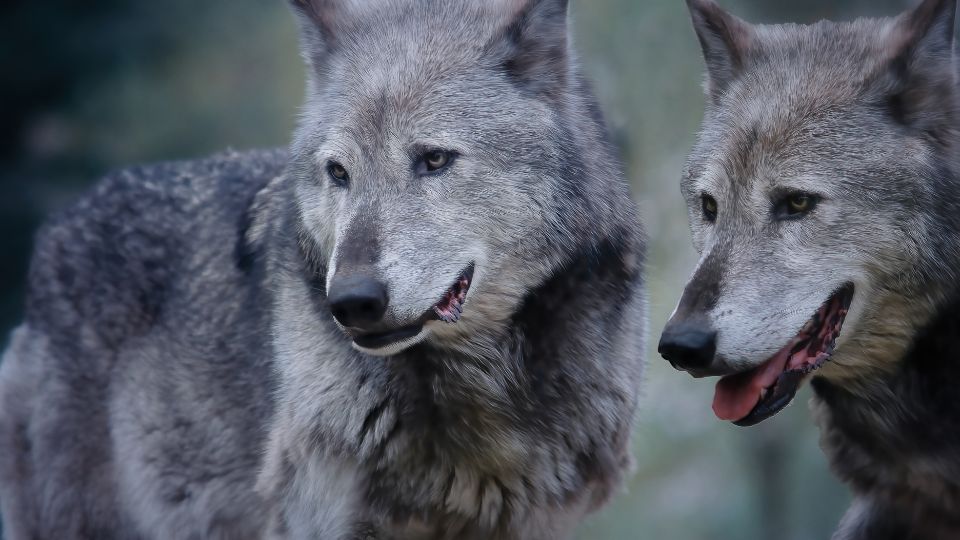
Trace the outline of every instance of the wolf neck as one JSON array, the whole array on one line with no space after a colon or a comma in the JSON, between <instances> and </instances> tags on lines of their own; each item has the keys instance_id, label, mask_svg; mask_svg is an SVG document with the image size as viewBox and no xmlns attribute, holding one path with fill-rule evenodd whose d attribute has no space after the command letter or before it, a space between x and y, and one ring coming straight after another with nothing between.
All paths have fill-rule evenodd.
<instances>
[{"instance_id":1,"label":"wolf neck","mask_svg":"<svg viewBox=\"0 0 960 540\"><path fill-rule=\"evenodd\" d=\"M614 349L643 331L632 326L644 304L639 290L643 260L640 233L628 229L601 242L584 245L527 296L505 332L479 355L465 355L421 345L388 360L357 354L334 326L304 315L309 287L292 279L277 289L274 340L282 383L278 395L278 428L273 431L260 489L270 497L282 494L315 459L331 460L357 470L363 494L395 523L426 515L454 515L474 519L482 500L504 500L503 513L507 507L577 501L590 506L607 498L627 464L629 428L636 399L639 371L631 368L639 359L626 357Z\"/></svg>"},{"instance_id":2,"label":"wolf neck","mask_svg":"<svg viewBox=\"0 0 960 540\"><path fill-rule=\"evenodd\" d=\"M464 353L436 349L428 345L416 347L382 365L395 376L407 378L402 400L424 407L422 412L433 420L422 427L433 432L433 437L451 442L475 439L467 448L472 453L491 441L491 434L525 429L533 425L556 430L551 434L558 436L570 426L557 422L565 409L593 408L584 389L576 387L572 379L578 374L604 379L601 373L590 373L604 368L591 360L595 353L590 347L603 348L602 341L615 335L636 291L629 285L639 279L642 261L634 251L633 238L616 236L582 248L554 271L546 281L529 293L506 327L494 335L482 336L484 344L480 352ZM600 330L597 335L585 335L584 325ZM570 411L587 414L587 410Z\"/></svg>"},{"instance_id":3,"label":"wolf neck","mask_svg":"<svg viewBox=\"0 0 960 540\"><path fill-rule=\"evenodd\" d=\"M816 396L815 407L827 452L832 455L834 469L857 489L874 492L878 488L903 489L912 474L915 481L919 471L910 471L911 463L924 463L935 466L944 452L955 452L960 445L960 401L956 396L956 385L960 378L960 294L954 294L918 332L893 371L880 376L852 391L841 381L831 381L822 377L814 379L813 386ZM960 478L950 478L944 473L944 481L958 489ZM957 463L945 463L944 467L956 470ZM948 504L959 505L960 500L951 500Z\"/></svg>"}]
</instances>

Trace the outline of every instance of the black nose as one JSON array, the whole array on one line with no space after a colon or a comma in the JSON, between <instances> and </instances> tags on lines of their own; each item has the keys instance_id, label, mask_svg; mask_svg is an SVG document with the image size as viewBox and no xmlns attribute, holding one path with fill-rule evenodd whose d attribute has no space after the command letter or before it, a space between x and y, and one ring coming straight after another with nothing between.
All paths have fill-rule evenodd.
<instances>
[{"instance_id":1,"label":"black nose","mask_svg":"<svg viewBox=\"0 0 960 540\"><path fill-rule=\"evenodd\" d=\"M380 282L368 276L358 275L350 275L341 277L335 277L330 286L327 297L333 315L339 323L346 327L362 328L379 322L383 317L388 304L388 298L386 286Z\"/></svg>"},{"instance_id":2,"label":"black nose","mask_svg":"<svg viewBox=\"0 0 960 540\"><path fill-rule=\"evenodd\" d=\"M684 322L685 323L669 324L662 335L657 351L677 369L692 370L703 370L709 368L714 358L716 351L716 332L711 330L707 325Z\"/></svg>"}]
</instances>

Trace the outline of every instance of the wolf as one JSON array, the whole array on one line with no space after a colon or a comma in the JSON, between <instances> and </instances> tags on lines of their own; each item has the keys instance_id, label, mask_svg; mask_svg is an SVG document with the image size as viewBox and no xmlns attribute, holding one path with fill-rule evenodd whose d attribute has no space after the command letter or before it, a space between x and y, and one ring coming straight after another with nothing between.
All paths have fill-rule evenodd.
<instances>
[{"instance_id":1,"label":"wolf","mask_svg":"<svg viewBox=\"0 0 960 540\"><path fill-rule=\"evenodd\" d=\"M308 75L306 102L289 150L232 152L197 161L138 167L110 175L77 204L46 224L37 237L24 323L14 332L0 371L0 497L8 539L552 539L569 537L581 518L614 496L631 466L630 441L642 375L646 320L644 231L601 115L571 47L566 0L298 0L290 3L300 25Z\"/></svg>"},{"instance_id":2,"label":"wolf","mask_svg":"<svg viewBox=\"0 0 960 540\"><path fill-rule=\"evenodd\" d=\"M659 342L659 352L676 367L696 377L719 376L712 408L720 419L747 426L763 421L788 405L801 385L810 380L815 394L812 403L822 434L822 444L837 474L851 486L856 500L836 531L835 540L960 538L960 405L953 387L960 379L960 147L954 39L956 0L927 0L895 18L796 25L755 26L725 12L711 0L687 0L707 65L705 118L681 180L695 246L701 257Z\"/></svg>"}]
</instances>

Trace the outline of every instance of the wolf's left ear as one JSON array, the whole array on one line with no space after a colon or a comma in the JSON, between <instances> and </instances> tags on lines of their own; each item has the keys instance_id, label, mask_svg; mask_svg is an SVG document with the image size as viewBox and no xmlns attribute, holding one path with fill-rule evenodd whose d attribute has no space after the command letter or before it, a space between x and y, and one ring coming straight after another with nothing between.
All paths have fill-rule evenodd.
<instances>
[{"instance_id":1,"label":"wolf's left ear","mask_svg":"<svg viewBox=\"0 0 960 540\"><path fill-rule=\"evenodd\" d=\"M897 120L935 134L943 125L944 121L952 121L955 95L956 71L954 52L955 44L955 25L957 10L957 0L924 0L920 5L895 19L888 36L888 48L890 59L887 70L892 80L892 86L887 99L892 113Z\"/></svg>"},{"instance_id":2,"label":"wolf's left ear","mask_svg":"<svg viewBox=\"0 0 960 540\"><path fill-rule=\"evenodd\" d=\"M707 94L714 99L723 93L726 89L744 70L748 50L754 38L754 29L750 24L726 12L712 0L687 0L693 23L706 63L708 75Z\"/></svg>"},{"instance_id":3,"label":"wolf's left ear","mask_svg":"<svg viewBox=\"0 0 960 540\"><path fill-rule=\"evenodd\" d=\"M500 3L499 7L506 15L507 24L492 43L492 53L501 59L503 69L515 82L532 92L548 98L559 96L567 81L569 65L568 44L568 0L495 0Z\"/></svg>"}]
</instances>

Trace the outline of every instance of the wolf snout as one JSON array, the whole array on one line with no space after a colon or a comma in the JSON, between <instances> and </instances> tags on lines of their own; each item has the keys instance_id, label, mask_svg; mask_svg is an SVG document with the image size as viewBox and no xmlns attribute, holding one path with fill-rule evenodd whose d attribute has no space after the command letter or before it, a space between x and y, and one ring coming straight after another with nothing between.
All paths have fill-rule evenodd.
<instances>
[{"instance_id":1,"label":"wolf snout","mask_svg":"<svg viewBox=\"0 0 960 540\"><path fill-rule=\"evenodd\" d=\"M670 362L676 369L688 371L694 374L708 370L713 362L716 353L717 333L705 323L690 321L669 322L662 335L658 349L662 357Z\"/></svg>"},{"instance_id":2,"label":"wolf snout","mask_svg":"<svg viewBox=\"0 0 960 540\"><path fill-rule=\"evenodd\" d=\"M336 276L328 289L328 300L332 314L337 321L345 327L362 329L379 323L384 317L389 301L386 285L371 276L363 275Z\"/></svg>"}]
</instances>

